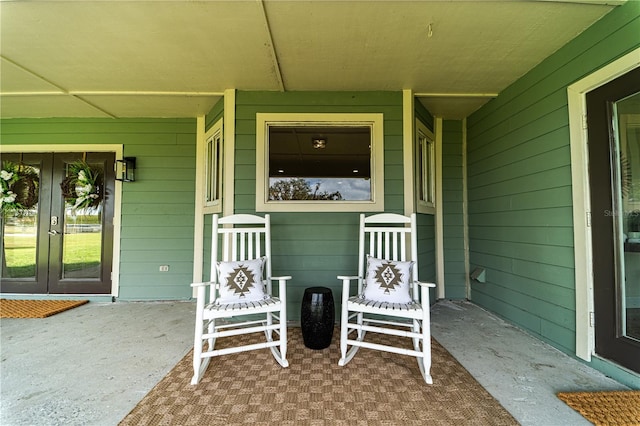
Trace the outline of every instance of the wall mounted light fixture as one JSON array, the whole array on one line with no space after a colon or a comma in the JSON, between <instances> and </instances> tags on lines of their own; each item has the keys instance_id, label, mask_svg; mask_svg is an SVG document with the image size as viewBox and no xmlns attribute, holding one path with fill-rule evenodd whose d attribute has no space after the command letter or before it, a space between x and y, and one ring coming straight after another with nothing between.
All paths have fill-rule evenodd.
<instances>
[{"instance_id":1,"label":"wall mounted light fixture","mask_svg":"<svg viewBox=\"0 0 640 426\"><path fill-rule=\"evenodd\" d=\"M121 160L116 160L116 180L124 182L131 182L135 181L136 157L125 157Z\"/></svg>"}]
</instances>

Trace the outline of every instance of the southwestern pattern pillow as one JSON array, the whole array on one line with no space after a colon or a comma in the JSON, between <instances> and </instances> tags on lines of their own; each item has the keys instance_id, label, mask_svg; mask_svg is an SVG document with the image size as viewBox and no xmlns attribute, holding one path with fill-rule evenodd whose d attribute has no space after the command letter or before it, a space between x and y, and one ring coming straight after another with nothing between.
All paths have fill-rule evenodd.
<instances>
[{"instance_id":1,"label":"southwestern pattern pillow","mask_svg":"<svg viewBox=\"0 0 640 426\"><path fill-rule=\"evenodd\" d=\"M257 301L267 298L265 292L262 278L265 259L266 258L262 257L258 259L242 261L221 262L217 262L218 278L220 285L218 303L233 303Z\"/></svg>"},{"instance_id":2,"label":"southwestern pattern pillow","mask_svg":"<svg viewBox=\"0 0 640 426\"><path fill-rule=\"evenodd\" d=\"M382 302L395 303L409 303L412 301L410 293L410 279L414 262L410 261L390 261L382 259L378 259L367 255L367 267L363 294L365 299Z\"/></svg>"}]
</instances>

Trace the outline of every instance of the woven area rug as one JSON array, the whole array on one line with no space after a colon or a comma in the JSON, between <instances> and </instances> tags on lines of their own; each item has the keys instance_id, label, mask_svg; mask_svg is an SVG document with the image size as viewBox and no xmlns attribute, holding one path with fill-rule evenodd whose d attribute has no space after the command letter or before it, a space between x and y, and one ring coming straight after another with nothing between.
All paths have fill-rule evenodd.
<instances>
[{"instance_id":1,"label":"woven area rug","mask_svg":"<svg viewBox=\"0 0 640 426\"><path fill-rule=\"evenodd\" d=\"M88 300L27 300L5 299L0 299L0 318L45 318L70 309L80 306L89 302Z\"/></svg>"},{"instance_id":2,"label":"woven area rug","mask_svg":"<svg viewBox=\"0 0 640 426\"><path fill-rule=\"evenodd\" d=\"M600 426L611 426L615 425L636 426L640 425L640 390L633 391L613 391L591 392L573 392L557 393L559 398L595 425Z\"/></svg>"},{"instance_id":3,"label":"woven area rug","mask_svg":"<svg viewBox=\"0 0 640 426\"><path fill-rule=\"evenodd\" d=\"M289 328L288 368L281 368L272 357L270 350L265 349L213 358L199 385L189 385L192 374L192 353L187 354L164 379L160 381L122 421L119 425L233 425L250 423L254 425L426 425L517 425L516 420L437 342L433 340L433 386L424 383L415 358L361 348L351 362L344 367L338 366L339 352L338 331L334 332L332 346L323 350L312 350L304 347L300 328ZM258 340L253 337L242 336L243 344Z\"/></svg>"}]
</instances>

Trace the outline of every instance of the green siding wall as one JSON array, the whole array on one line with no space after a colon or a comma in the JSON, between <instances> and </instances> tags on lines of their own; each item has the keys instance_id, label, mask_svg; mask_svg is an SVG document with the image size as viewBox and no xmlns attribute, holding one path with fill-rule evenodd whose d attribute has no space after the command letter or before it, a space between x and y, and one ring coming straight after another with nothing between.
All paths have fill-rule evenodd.
<instances>
[{"instance_id":1,"label":"green siding wall","mask_svg":"<svg viewBox=\"0 0 640 426\"><path fill-rule=\"evenodd\" d=\"M190 299L191 293L190 284L192 280L195 173L195 119L10 119L1 121L1 144L6 145L62 144L78 144L78 150L90 151L93 144L123 144L124 155L137 157L136 182L123 184L122 200L120 286L120 299L128 300ZM170 265L170 272L159 272L159 265Z\"/></svg>"},{"instance_id":2,"label":"green siding wall","mask_svg":"<svg viewBox=\"0 0 640 426\"><path fill-rule=\"evenodd\" d=\"M443 122L442 149L442 186L443 208L443 232L445 283L445 298L458 299L466 298L466 283L464 243L463 203L462 121L444 121Z\"/></svg>"},{"instance_id":3,"label":"green siding wall","mask_svg":"<svg viewBox=\"0 0 640 426\"><path fill-rule=\"evenodd\" d=\"M434 131L434 121L433 117L430 113L418 99L415 99L414 106L415 114L416 118L420 120L424 124L426 125L429 130Z\"/></svg>"},{"instance_id":4,"label":"green siding wall","mask_svg":"<svg viewBox=\"0 0 640 426\"><path fill-rule=\"evenodd\" d=\"M436 262L435 239L435 219L434 215L426 214L417 214L419 264L419 279L423 281L436 282ZM415 118L421 121L427 128L433 132L434 126L434 121L433 117L430 113L418 99L414 99L414 112ZM435 302L435 297L436 293L435 289L430 289L430 302Z\"/></svg>"},{"instance_id":5,"label":"green siding wall","mask_svg":"<svg viewBox=\"0 0 640 426\"><path fill-rule=\"evenodd\" d=\"M468 119L468 179L470 258L471 267L480 266L486 268L486 283L472 283L471 296L473 301L526 329L569 354L575 353L575 298L570 147L566 89L569 85L640 45L640 2L629 2L610 13L502 92L500 96L483 107Z\"/></svg>"},{"instance_id":6,"label":"green siding wall","mask_svg":"<svg viewBox=\"0 0 640 426\"><path fill-rule=\"evenodd\" d=\"M402 111L402 92L249 92L239 91L236 95L236 141L235 200L234 211L238 213L251 213L255 211L256 131L256 113L384 113L385 197L385 209L389 212L403 213ZM357 272L357 253L358 213L310 213L271 213L272 224L273 258L272 265L274 274L293 275L287 291L289 316L293 320L299 319L302 296L305 288L316 285L332 288L338 313L341 284L337 279L337 275L351 275Z\"/></svg>"},{"instance_id":7,"label":"green siding wall","mask_svg":"<svg viewBox=\"0 0 640 426\"><path fill-rule=\"evenodd\" d=\"M224 114L224 97L217 102L205 117L205 132L209 130L218 120L222 119Z\"/></svg>"}]
</instances>

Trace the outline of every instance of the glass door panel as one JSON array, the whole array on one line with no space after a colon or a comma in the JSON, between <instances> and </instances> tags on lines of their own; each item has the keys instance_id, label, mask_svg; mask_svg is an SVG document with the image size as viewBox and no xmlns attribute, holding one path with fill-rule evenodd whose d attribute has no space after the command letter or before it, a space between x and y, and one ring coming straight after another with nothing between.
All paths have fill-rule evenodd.
<instances>
[{"instance_id":1,"label":"glass door panel","mask_svg":"<svg viewBox=\"0 0 640 426\"><path fill-rule=\"evenodd\" d=\"M114 155L110 153L65 153L56 155L54 159L54 181L63 183L53 187L52 210L56 224L51 226L51 250L54 254L50 264L49 293L97 294L107 294L111 292L111 271L113 236L113 200L115 176L114 171ZM74 171L74 166L80 160L90 168L88 173L100 176L91 184L100 188L98 198L91 199L83 189L85 185L79 182L73 184L74 198L67 198L71 190L66 183Z\"/></svg>"},{"instance_id":2,"label":"glass door panel","mask_svg":"<svg viewBox=\"0 0 640 426\"><path fill-rule=\"evenodd\" d=\"M618 303L620 307L618 310L620 331L623 336L640 341L640 92L613 103L615 141L618 158L614 163L619 166L614 172L615 185L617 192L614 196L618 204L616 209L618 242L617 247L619 286L620 290Z\"/></svg>"},{"instance_id":3,"label":"glass door panel","mask_svg":"<svg viewBox=\"0 0 640 426\"><path fill-rule=\"evenodd\" d=\"M51 185L49 176L53 155L31 154L3 153L1 158L3 187L2 196L3 207L0 220L2 267L0 283L0 291L10 293L46 293L47 283L48 239L46 233L48 229L47 219L50 206L49 194ZM16 183L13 175L27 177Z\"/></svg>"},{"instance_id":4,"label":"glass door panel","mask_svg":"<svg viewBox=\"0 0 640 426\"><path fill-rule=\"evenodd\" d=\"M38 218L38 204L29 209L24 211L14 211L7 214L3 219L3 251L2 278L25 279L35 279L36 275L36 261L38 232L37 228Z\"/></svg>"},{"instance_id":5,"label":"glass door panel","mask_svg":"<svg viewBox=\"0 0 640 426\"><path fill-rule=\"evenodd\" d=\"M102 238L102 201L99 207L73 210L69 205L65 207L62 267L62 278L99 278L102 261L102 252L101 248Z\"/></svg>"}]
</instances>

